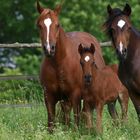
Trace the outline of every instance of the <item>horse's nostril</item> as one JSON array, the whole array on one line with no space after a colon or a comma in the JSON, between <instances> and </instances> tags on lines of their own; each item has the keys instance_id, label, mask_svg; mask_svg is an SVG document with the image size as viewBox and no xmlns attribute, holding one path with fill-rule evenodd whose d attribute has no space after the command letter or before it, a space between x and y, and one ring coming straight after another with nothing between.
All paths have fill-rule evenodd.
<instances>
[{"instance_id":1,"label":"horse's nostril","mask_svg":"<svg viewBox=\"0 0 140 140\"><path fill-rule=\"evenodd\" d=\"M55 46L53 46L50 48L54 51L55 50Z\"/></svg>"},{"instance_id":2,"label":"horse's nostril","mask_svg":"<svg viewBox=\"0 0 140 140\"><path fill-rule=\"evenodd\" d=\"M124 50L125 54L127 51L126 47Z\"/></svg>"},{"instance_id":3,"label":"horse's nostril","mask_svg":"<svg viewBox=\"0 0 140 140\"><path fill-rule=\"evenodd\" d=\"M44 52L46 49L45 45L43 48Z\"/></svg>"},{"instance_id":4,"label":"horse's nostril","mask_svg":"<svg viewBox=\"0 0 140 140\"><path fill-rule=\"evenodd\" d=\"M86 82L90 83L91 81L92 76L90 75L85 75L84 78Z\"/></svg>"},{"instance_id":5,"label":"horse's nostril","mask_svg":"<svg viewBox=\"0 0 140 140\"><path fill-rule=\"evenodd\" d=\"M127 49L125 47L123 50L123 54L126 55L127 51Z\"/></svg>"}]
</instances>

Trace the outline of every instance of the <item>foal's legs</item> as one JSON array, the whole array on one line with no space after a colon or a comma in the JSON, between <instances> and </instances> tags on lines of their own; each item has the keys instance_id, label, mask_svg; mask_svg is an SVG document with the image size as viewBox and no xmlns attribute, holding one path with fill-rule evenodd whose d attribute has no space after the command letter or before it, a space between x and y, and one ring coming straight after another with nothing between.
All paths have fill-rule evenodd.
<instances>
[{"instance_id":1,"label":"foal's legs","mask_svg":"<svg viewBox=\"0 0 140 140\"><path fill-rule=\"evenodd\" d=\"M118 119L118 114L115 107L116 103L116 101L112 102L107 104L109 113L111 117L115 120Z\"/></svg>"},{"instance_id":2,"label":"foal's legs","mask_svg":"<svg viewBox=\"0 0 140 140\"><path fill-rule=\"evenodd\" d=\"M61 106L64 113L64 117L65 123L64 121L65 125L70 125L70 114L72 106L70 101L66 100L66 101L61 102Z\"/></svg>"},{"instance_id":3,"label":"foal's legs","mask_svg":"<svg viewBox=\"0 0 140 140\"><path fill-rule=\"evenodd\" d=\"M71 98L71 100L73 108L74 114L74 118L76 126L79 126L80 115L81 107L81 95L80 90L75 90L72 95Z\"/></svg>"},{"instance_id":4,"label":"foal's legs","mask_svg":"<svg viewBox=\"0 0 140 140\"><path fill-rule=\"evenodd\" d=\"M140 121L140 93L138 93L132 92L134 93L130 92L129 93L130 97L134 105L134 106L137 113L139 123Z\"/></svg>"},{"instance_id":5,"label":"foal's legs","mask_svg":"<svg viewBox=\"0 0 140 140\"><path fill-rule=\"evenodd\" d=\"M129 97L127 89L126 89L122 92L124 93L119 93L119 98L118 99L121 106L122 114L122 119L123 121L127 121L127 117L128 105Z\"/></svg>"},{"instance_id":6,"label":"foal's legs","mask_svg":"<svg viewBox=\"0 0 140 140\"><path fill-rule=\"evenodd\" d=\"M91 122L93 122L92 117L92 113L91 108L87 102L85 101L84 100L83 107L82 113L83 113L86 126L86 128L90 129L91 128L93 127L93 123Z\"/></svg>"},{"instance_id":7,"label":"foal's legs","mask_svg":"<svg viewBox=\"0 0 140 140\"><path fill-rule=\"evenodd\" d=\"M51 132L52 132L54 126L55 116L55 109L56 101L53 96L52 97L50 93L49 96L45 96L47 95L49 95L45 93L44 95L46 107L47 107L48 119L48 131Z\"/></svg>"},{"instance_id":8,"label":"foal's legs","mask_svg":"<svg viewBox=\"0 0 140 140\"><path fill-rule=\"evenodd\" d=\"M96 110L97 114L96 114L97 116L96 119L97 117L96 122L96 128L98 133L102 133L102 117L103 105L102 104L98 104L96 107Z\"/></svg>"}]
</instances>

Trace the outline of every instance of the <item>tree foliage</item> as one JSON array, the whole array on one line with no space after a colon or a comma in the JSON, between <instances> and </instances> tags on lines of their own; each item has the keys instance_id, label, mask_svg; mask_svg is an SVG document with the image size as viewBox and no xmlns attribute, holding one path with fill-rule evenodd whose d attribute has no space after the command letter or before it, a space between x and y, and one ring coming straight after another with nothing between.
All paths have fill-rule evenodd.
<instances>
[{"instance_id":1,"label":"tree foliage","mask_svg":"<svg viewBox=\"0 0 140 140\"><path fill-rule=\"evenodd\" d=\"M0 6L1 4L0 13L0 43L26 42L30 43L31 42L37 42L40 40L37 27L36 26L36 20L39 14L38 13L36 9L36 1L34 0L26 1L28 0L0 0ZM121 0L116 1L112 0L105 1L103 0L94 1L88 0L65 0L60 15L59 19L61 24L65 31L83 31L88 32L95 36L99 41L107 41L108 39L102 29L102 25L105 21L107 16L106 8L109 3L112 7L118 7L123 8L126 2ZM127 1L130 5L132 8L132 16L131 14L132 24L138 29L140 29L139 25L140 21L139 15L140 11L140 4L139 0L130 0L132 1ZM33 53L35 55L39 55L40 51L33 50L26 51L28 50L23 50L19 53L23 55L17 55L17 57L21 57L14 60L16 60L16 65L20 60L20 62L26 58L32 59L23 54L28 53L29 56ZM61 0L55 0L57 1L49 0L40 0L40 2L43 6L47 8L54 9L56 5L60 3ZM104 54L105 58L107 62L112 63L114 62L114 58L112 59L113 55L109 49L109 51L105 49ZM10 52L8 51L5 52L1 54L0 53L0 58L7 57L9 61L11 56L4 55ZM0 67L0 72L4 71L5 70ZM23 65L18 65L22 70ZM11 50L10 53L15 54ZM2 61L1 63L2 63L6 61ZM116 63L116 58L115 61ZM33 60L32 63L34 62Z\"/></svg>"}]
</instances>

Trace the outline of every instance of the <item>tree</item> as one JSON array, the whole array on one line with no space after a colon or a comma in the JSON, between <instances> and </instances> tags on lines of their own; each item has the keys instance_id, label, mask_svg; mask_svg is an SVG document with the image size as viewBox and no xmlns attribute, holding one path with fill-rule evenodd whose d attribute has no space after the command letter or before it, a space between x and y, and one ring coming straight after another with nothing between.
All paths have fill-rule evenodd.
<instances>
[{"instance_id":1,"label":"tree","mask_svg":"<svg viewBox=\"0 0 140 140\"><path fill-rule=\"evenodd\" d=\"M0 11L0 43L26 42L30 43L31 42L37 42L40 40L39 37L38 30L36 26L36 20L39 14L38 13L36 9L36 1L34 0L26 1L28 0L1 0L0 3L1 6ZM125 2L121 0L116 1L112 0L107 1L101 0L96 1L84 0L65 0L60 16L60 22L65 31L83 31L88 32L95 36L99 41L107 41L108 39L102 29L102 25L105 21L107 16L106 8L109 3L113 7L119 7L123 8L125 4ZM132 24L138 28L139 28L140 18L137 17L139 17L140 9L139 7L140 3L138 0L132 0L132 1L128 3L131 5L132 9ZM40 0L40 3L45 7L49 7L50 9L54 9L55 5L60 3L60 0L54 1L50 0ZM34 50L20 50L22 51L18 51L20 55L21 58L22 56L26 58L25 53L32 54L32 53L35 55L40 53L40 51ZM6 50L6 52L1 54L0 53L0 58L4 58L2 57L5 56L10 60L11 54L15 54L16 53L12 50ZM110 51L107 50L103 52L107 61L112 63L110 56ZM9 57L4 54L7 54L10 53ZM0 69L0 71L4 71L1 68ZM0 62L3 63L3 61Z\"/></svg>"}]
</instances>

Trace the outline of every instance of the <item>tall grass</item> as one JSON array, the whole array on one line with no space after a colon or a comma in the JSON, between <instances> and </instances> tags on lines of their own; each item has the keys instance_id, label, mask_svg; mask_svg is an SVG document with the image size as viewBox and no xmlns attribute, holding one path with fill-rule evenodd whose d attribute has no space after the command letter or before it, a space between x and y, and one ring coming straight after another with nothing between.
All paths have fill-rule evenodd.
<instances>
[{"instance_id":1,"label":"tall grass","mask_svg":"<svg viewBox=\"0 0 140 140\"><path fill-rule=\"evenodd\" d=\"M30 103L34 102L38 103L43 102L43 92L40 84L39 81L29 80L11 80L7 81L0 81L0 104L17 104Z\"/></svg>"},{"instance_id":2,"label":"tall grass","mask_svg":"<svg viewBox=\"0 0 140 140\"><path fill-rule=\"evenodd\" d=\"M81 123L79 129L75 129L74 126L73 119L72 118L71 124L69 128L58 121L59 120L57 117L56 126L56 127L53 134L49 134L47 131L47 113L46 108L44 105L43 96L43 92L41 87L38 83L38 81L18 81L14 81L0 82L0 104L18 104L29 103L29 104L33 103L35 106L20 108L16 108L12 106L13 107L0 108L0 140L80 140L93 140L91 139L100 140L140 140L140 124L138 123L136 113L133 106L131 102L129 103L128 118L128 122L124 124L119 124L118 126L114 126L108 112L106 108L104 109L103 118L102 123L103 121L103 130L104 130L102 135L96 135L93 130L89 132L84 126L85 125ZM120 113L120 110L118 104L117 105L117 110L118 108ZM94 119L96 114L94 114L93 113ZM94 123L94 128L95 126L95 121ZM70 117L73 118L73 115Z\"/></svg>"},{"instance_id":3,"label":"tall grass","mask_svg":"<svg viewBox=\"0 0 140 140\"><path fill-rule=\"evenodd\" d=\"M44 104L38 106L27 108L10 108L12 107L6 108L0 108L0 140L80 140L94 140L92 139L99 140L139 140L140 138L140 124L138 123L136 114L134 109L131 103L129 104L128 121L128 122L124 124L119 124L118 126L114 126L106 108L104 109L103 118L103 130L104 130L102 135L97 135L94 133L86 131L88 130L82 125L81 124L78 130L74 130L74 125L72 122L70 128L68 128L57 121L56 126L56 128L53 134L49 134L47 131L47 113Z\"/></svg>"}]
</instances>

